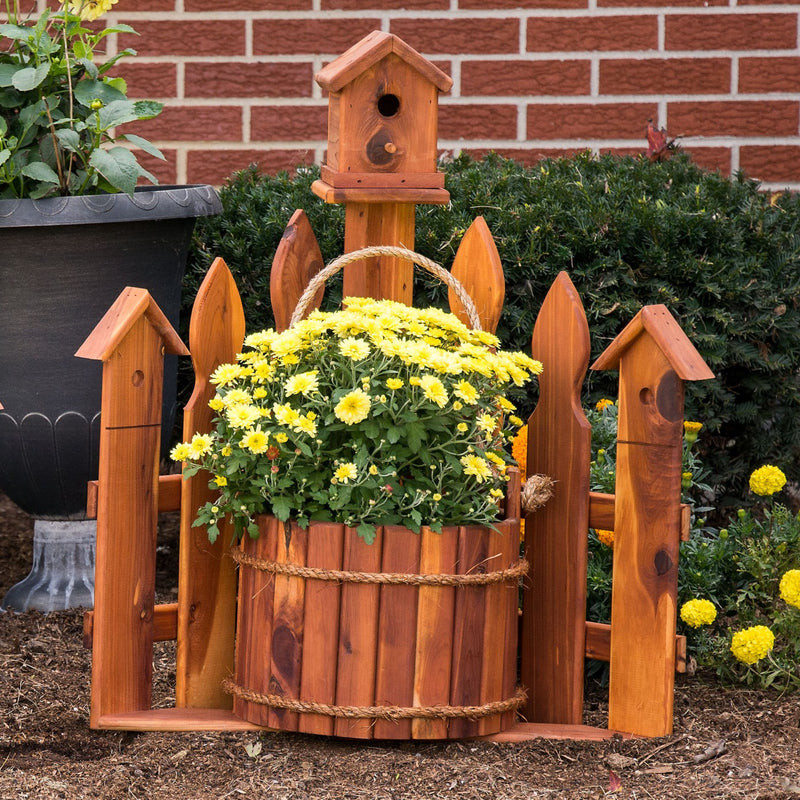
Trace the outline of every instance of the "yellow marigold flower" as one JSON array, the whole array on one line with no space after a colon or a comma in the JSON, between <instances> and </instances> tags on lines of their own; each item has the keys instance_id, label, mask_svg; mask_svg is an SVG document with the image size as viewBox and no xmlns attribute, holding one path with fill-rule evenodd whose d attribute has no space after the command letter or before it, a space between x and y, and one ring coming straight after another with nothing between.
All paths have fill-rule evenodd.
<instances>
[{"instance_id":1,"label":"yellow marigold flower","mask_svg":"<svg viewBox=\"0 0 800 800\"><path fill-rule=\"evenodd\" d=\"M358 474L356 464L349 462L340 465L334 472L334 478L339 482L346 484L351 480L355 480Z\"/></svg>"},{"instance_id":2,"label":"yellow marigold flower","mask_svg":"<svg viewBox=\"0 0 800 800\"><path fill-rule=\"evenodd\" d=\"M369 356L370 352L370 346L366 341L352 337L348 337L339 342L339 349L342 355L355 361L361 360Z\"/></svg>"},{"instance_id":3,"label":"yellow marigold flower","mask_svg":"<svg viewBox=\"0 0 800 800\"><path fill-rule=\"evenodd\" d=\"M83 20L88 21L93 21L101 17L102 15L111 10L112 6L116 4L119 0L70 0L69 5L69 12L78 16Z\"/></svg>"},{"instance_id":4,"label":"yellow marigold flower","mask_svg":"<svg viewBox=\"0 0 800 800\"><path fill-rule=\"evenodd\" d=\"M243 438L241 444L242 448L246 449L255 454L264 453L268 447L268 435L258 428L247 432Z\"/></svg>"},{"instance_id":5,"label":"yellow marigold flower","mask_svg":"<svg viewBox=\"0 0 800 800\"><path fill-rule=\"evenodd\" d=\"M787 571L782 577L779 586L781 598L788 604L800 609L800 569L793 569Z\"/></svg>"},{"instance_id":6,"label":"yellow marigold flower","mask_svg":"<svg viewBox=\"0 0 800 800\"><path fill-rule=\"evenodd\" d=\"M446 390L440 379L432 375L425 375L421 378L420 385L426 398L441 408L447 403L448 395Z\"/></svg>"},{"instance_id":7,"label":"yellow marigold flower","mask_svg":"<svg viewBox=\"0 0 800 800\"><path fill-rule=\"evenodd\" d=\"M767 626L757 625L735 633L732 638L730 649L736 659L745 664L753 664L767 656L774 646L775 636Z\"/></svg>"},{"instance_id":8,"label":"yellow marigold flower","mask_svg":"<svg viewBox=\"0 0 800 800\"><path fill-rule=\"evenodd\" d=\"M225 415L230 426L237 429L247 428L254 424L260 417L260 413L258 408L248 404L238 403L227 408Z\"/></svg>"},{"instance_id":9,"label":"yellow marigold flower","mask_svg":"<svg viewBox=\"0 0 800 800\"><path fill-rule=\"evenodd\" d=\"M684 427L684 437L686 442L690 445L697 441L698 434L702 427L702 422L684 421L683 425Z\"/></svg>"},{"instance_id":10,"label":"yellow marigold flower","mask_svg":"<svg viewBox=\"0 0 800 800\"><path fill-rule=\"evenodd\" d=\"M223 487L227 485L228 481L226 477L221 475L214 475L214 481L217 487Z\"/></svg>"},{"instance_id":11,"label":"yellow marigold flower","mask_svg":"<svg viewBox=\"0 0 800 800\"><path fill-rule=\"evenodd\" d=\"M614 532L610 530L599 529L595 529L595 532L600 542L609 547L613 548L614 544Z\"/></svg>"},{"instance_id":12,"label":"yellow marigold flower","mask_svg":"<svg viewBox=\"0 0 800 800\"><path fill-rule=\"evenodd\" d=\"M456 385L453 391L455 395L468 404L473 404L478 400L479 394L477 390L467 381L461 379Z\"/></svg>"},{"instance_id":13,"label":"yellow marigold flower","mask_svg":"<svg viewBox=\"0 0 800 800\"><path fill-rule=\"evenodd\" d=\"M199 458L206 454L211 450L212 444L212 440L210 436L206 434L198 434L200 433L194 435L188 445L190 458Z\"/></svg>"},{"instance_id":14,"label":"yellow marigold flower","mask_svg":"<svg viewBox=\"0 0 800 800\"><path fill-rule=\"evenodd\" d=\"M786 483L786 476L779 468L772 465L764 465L753 472L750 477L749 481L749 485L752 492L760 496L770 496L780 491Z\"/></svg>"},{"instance_id":15,"label":"yellow marigold flower","mask_svg":"<svg viewBox=\"0 0 800 800\"><path fill-rule=\"evenodd\" d=\"M605 409L614 405L614 401L610 399L606 398L602 398L596 403L595 407L598 412L604 411Z\"/></svg>"},{"instance_id":16,"label":"yellow marigold flower","mask_svg":"<svg viewBox=\"0 0 800 800\"><path fill-rule=\"evenodd\" d=\"M465 475L472 475L476 477L478 484L491 478L492 474L489 464L485 459L473 454L467 454L459 459L464 468Z\"/></svg>"},{"instance_id":17,"label":"yellow marigold flower","mask_svg":"<svg viewBox=\"0 0 800 800\"><path fill-rule=\"evenodd\" d=\"M386 380L386 386L391 390L397 390L403 387L404 383L402 379L396 378L390 378Z\"/></svg>"},{"instance_id":18,"label":"yellow marigold flower","mask_svg":"<svg viewBox=\"0 0 800 800\"><path fill-rule=\"evenodd\" d=\"M287 395L301 394L305 396L318 389L318 370L312 370L291 376L286 382L284 387Z\"/></svg>"},{"instance_id":19,"label":"yellow marigold flower","mask_svg":"<svg viewBox=\"0 0 800 800\"><path fill-rule=\"evenodd\" d=\"M680 611L680 616L683 621L691 627L696 628L713 623L717 615L716 609L713 603L706 599L692 599L683 604Z\"/></svg>"},{"instance_id":20,"label":"yellow marigold flower","mask_svg":"<svg viewBox=\"0 0 800 800\"><path fill-rule=\"evenodd\" d=\"M190 446L186 443L181 443L173 447L170 453L170 456L173 460L178 462L187 460L190 456Z\"/></svg>"},{"instance_id":21,"label":"yellow marigold flower","mask_svg":"<svg viewBox=\"0 0 800 800\"><path fill-rule=\"evenodd\" d=\"M369 414L371 406L370 396L360 389L356 389L341 398L334 408L334 413L337 418L349 425L357 424L365 419Z\"/></svg>"}]
</instances>

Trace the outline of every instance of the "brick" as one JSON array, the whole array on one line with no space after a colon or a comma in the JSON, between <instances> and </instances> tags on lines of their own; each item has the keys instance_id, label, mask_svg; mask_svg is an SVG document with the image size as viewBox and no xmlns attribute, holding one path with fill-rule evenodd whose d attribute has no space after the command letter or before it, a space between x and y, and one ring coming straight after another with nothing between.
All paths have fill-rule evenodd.
<instances>
[{"instance_id":1,"label":"brick","mask_svg":"<svg viewBox=\"0 0 800 800\"><path fill-rule=\"evenodd\" d=\"M597 6L600 8L606 8L610 7L615 8L623 7L638 8L663 8L664 4L663 0L597 0ZM669 7L696 7L703 8L713 6L728 7L728 0L670 0Z\"/></svg>"},{"instance_id":2,"label":"brick","mask_svg":"<svg viewBox=\"0 0 800 800\"><path fill-rule=\"evenodd\" d=\"M161 149L166 159L162 161L141 151L136 151L136 156L143 168L152 173L162 185L172 185L178 183L176 162L177 156L175 149Z\"/></svg>"},{"instance_id":3,"label":"brick","mask_svg":"<svg viewBox=\"0 0 800 800\"><path fill-rule=\"evenodd\" d=\"M184 7L187 12L220 11L223 7L225 11L277 11L312 10L312 0L224 0L224 6L217 0L184 0Z\"/></svg>"},{"instance_id":4,"label":"brick","mask_svg":"<svg viewBox=\"0 0 800 800\"><path fill-rule=\"evenodd\" d=\"M160 116L150 120L130 124L131 131L151 140L184 141L240 141L243 135L242 122L242 111L241 107L217 106L196 107L167 105Z\"/></svg>"},{"instance_id":5,"label":"brick","mask_svg":"<svg viewBox=\"0 0 800 800\"><path fill-rule=\"evenodd\" d=\"M796 48L797 32L797 15L784 13L746 13L734 14L689 15L685 14L666 15L665 24L665 44L667 50L727 50L792 49Z\"/></svg>"},{"instance_id":6,"label":"brick","mask_svg":"<svg viewBox=\"0 0 800 800\"><path fill-rule=\"evenodd\" d=\"M703 94L726 93L731 90L731 60L727 58L663 58L659 59L613 59L601 60L599 66L599 88L601 94L638 94L642 95L665 94Z\"/></svg>"},{"instance_id":7,"label":"brick","mask_svg":"<svg viewBox=\"0 0 800 800\"><path fill-rule=\"evenodd\" d=\"M421 18L417 19L392 19L390 32L398 36L420 52L429 53L486 54L499 53L517 53L519 49L519 20L508 18L460 18L454 19Z\"/></svg>"},{"instance_id":8,"label":"brick","mask_svg":"<svg viewBox=\"0 0 800 800\"><path fill-rule=\"evenodd\" d=\"M120 47L132 47L142 56L175 55L203 56L216 55L233 56L245 54L245 24L243 20L217 20L212 22L191 20L173 21L137 21L133 26L140 35L119 34Z\"/></svg>"},{"instance_id":9,"label":"brick","mask_svg":"<svg viewBox=\"0 0 800 800\"><path fill-rule=\"evenodd\" d=\"M585 139L590 140L620 138L644 138L648 119L657 118L657 107L655 103L611 103L591 104L579 103L573 104L532 104L527 107L527 139Z\"/></svg>"},{"instance_id":10,"label":"brick","mask_svg":"<svg viewBox=\"0 0 800 800\"><path fill-rule=\"evenodd\" d=\"M419 10L447 10L451 7L449 0L321 0L321 11L330 10L364 10L375 11L378 7L382 10L396 9Z\"/></svg>"},{"instance_id":11,"label":"brick","mask_svg":"<svg viewBox=\"0 0 800 800\"><path fill-rule=\"evenodd\" d=\"M327 140L328 110L327 106L256 106L251 109L250 137L252 141Z\"/></svg>"},{"instance_id":12,"label":"brick","mask_svg":"<svg viewBox=\"0 0 800 800\"><path fill-rule=\"evenodd\" d=\"M678 102L668 103L668 128L673 136L797 136L800 119L800 103L793 101L777 101L734 101Z\"/></svg>"},{"instance_id":13,"label":"brick","mask_svg":"<svg viewBox=\"0 0 800 800\"><path fill-rule=\"evenodd\" d=\"M177 97L177 68L175 64L157 63L149 63L133 60L119 62L119 69L114 71L114 75L125 79L128 89L128 95L130 99L162 98Z\"/></svg>"},{"instance_id":14,"label":"brick","mask_svg":"<svg viewBox=\"0 0 800 800\"><path fill-rule=\"evenodd\" d=\"M583 9L588 8L588 0L493 0L489 3L485 0L459 0L459 9L469 10L474 9L480 10L495 9L546 9L550 8L569 9Z\"/></svg>"},{"instance_id":15,"label":"brick","mask_svg":"<svg viewBox=\"0 0 800 800\"><path fill-rule=\"evenodd\" d=\"M314 151L297 150L230 149L228 150L207 150L189 151L187 155L187 182L192 183L205 183L220 186L234 173L246 168L252 164L257 164L263 173L274 174L283 170L293 172L298 165L314 163Z\"/></svg>"},{"instance_id":16,"label":"brick","mask_svg":"<svg viewBox=\"0 0 800 800\"><path fill-rule=\"evenodd\" d=\"M519 162L526 166L532 166L544 159L552 159L566 157L571 157L585 150L585 148L485 148L463 148L462 152L466 153L476 159L481 159L489 153L494 152L503 157Z\"/></svg>"},{"instance_id":17,"label":"brick","mask_svg":"<svg viewBox=\"0 0 800 800\"><path fill-rule=\"evenodd\" d=\"M658 21L655 15L620 16L603 17L592 16L560 18L556 17L542 18L529 18L527 26L527 52L554 52L558 51L573 52L600 51L637 51L658 49Z\"/></svg>"},{"instance_id":18,"label":"brick","mask_svg":"<svg viewBox=\"0 0 800 800\"><path fill-rule=\"evenodd\" d=\"M439 138L446 139L517 139L517 108L513 105L492 105L470 104L461 105L443 104L439 106Z\"/></svg>"},{"instance_id":19,"label":"brick","mask_svg":"<svg viewBox=\"0 0 800 800\"><path fill-rule=\"evenodd\" d=\"M168 12L176 10L176 4L175 0L126 0L125 5L125 11L147 12L160 12L164 11Z\"/></svg>"},{"instance_id":20,"label":"brick","mask_svg":"<svg viewBox=\"0 0 800 800\"><path fill-rule=\"evenodd\" d=\"M719 171L723 174L728 175L731 173L731 166L732 160L730 148L724 147L700 147L692 146L684 149L690 156L693 162L704 169L711 171Z\"/></svg>"},{"instance_id":21,"label":"brick","mask_svg":"<svg viewBox=\"0 0 800 800\"><path fill-rule=\"evenodd\" d=\"M311 63L294 63L276 62L254 63L219 63L187 62L185 69L185 96L193 97L310 97L312 93L313 79L313 67Z\"/></svg>"},{"instance_id":22,"label":"brick","mask_svg":"<svg viewBox=\"0 0 800 800\"><path fill-rule=\"evenodd\" d=\"M738 0L738 5L742 6L775 5L796 5L796 0L772 0Z\"/></svg>"},{"instance_id":23,"label":"brick","mask_svg":"<svg viewBox=\"0 0 800 800\"><path fill-rule=\"evenodd\" d=\"M796 92L800 91L800 58L788 56L784 57L747 57L739 59L739 82L738 89L740 93Z\"/></svg>"},{"instance_id":24,"label":"brick","mask_svg":"<svg viewBox=\"0 0 800 800\"><path fill-rule=\"evenodd\" d=\"M492 95L496 96L535 95L581 95L590 93L590 74L591 66L589 60L515 61L464 61L461 67L461 92L465 95Z\"/></svg>"},{"instance_id":25,"label":"brick","mask_svg":"<svg viewBox=\"0 0 800 800\"><path fill-rule=\"evenodd\" d=\"M380 20L367 18L359 19L346 18L300 20L288 19L257 19L253 21L253 47L255 55L316 54L330 53L337 56L359 41L373 30L380 29Z\"/></svg>"},{"instance_id":26,"label":"brick","mask_svg":"<svg viewBox=\"0 0 800 800\"><path fill-rule=\"evenodd\" d=\"M741 146L740 151L740 166L748 176L764 181L774 182L787 181L800 181L800 146L790 145L767 145L765 146Z\"/></svg>"}]
</instances>

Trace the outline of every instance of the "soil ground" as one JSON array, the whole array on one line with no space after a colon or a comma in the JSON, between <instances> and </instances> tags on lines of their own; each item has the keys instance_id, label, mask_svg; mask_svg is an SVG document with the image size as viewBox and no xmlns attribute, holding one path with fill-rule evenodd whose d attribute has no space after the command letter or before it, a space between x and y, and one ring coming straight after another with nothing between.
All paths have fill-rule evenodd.
<instances>
[{"instance_id":1,"label":"soil ground","mask_svg":"<svg viewBox=\"0 0 800 800\"><path fill-rule=\"evenodd\" d=\"M800 697L722 687L708 675L677 676L674 734L660 739L612 739L602 742L535 740L515 745L473 741L446 743L360 743L281 733L137 733L94 731L88 727L91 652L82 647L82 611L71 610L44 615L36 612L0 614L0 800L50 800L64 798L221 800L225 798L365 800L450 798L527 800L531 798L767 798L773 800L800 798ZM33 521L0 494L0 595L29 572ZM177 550L174 520L165 517L160 535L158 573L160 601L174 600ZM174 669L174 644L155 646L155 704L169 705ZM601 687L587 685L586 724L605 726L606 696Z\"/></svg>"}]
</instances>

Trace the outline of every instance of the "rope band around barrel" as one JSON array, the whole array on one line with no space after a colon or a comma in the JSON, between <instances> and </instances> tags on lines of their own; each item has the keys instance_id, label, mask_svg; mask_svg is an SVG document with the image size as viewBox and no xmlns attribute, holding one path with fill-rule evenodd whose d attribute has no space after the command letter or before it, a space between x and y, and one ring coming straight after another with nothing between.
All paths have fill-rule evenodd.
<instances>
[{"instance_id":1,"label":"rope band around barrel","mask_svg":"<svg viewBox=\"0 0 800 800\"><path fill-rule=\"evenodd\" d=\"M434 261L413 251L403 247L376 245L350 252L336 258L312 277L299 299L290 321L290 328L303 318L312 299L321 286L326 280L348 264L371 257L387 256L406 259L423 268L445 283L453 290L463 307L473 329L481 331L480 318L473 301L462 284L457 278Z\"/></svg>"},{"instance_id":2,"label":"rope band around barrel","mask_svg":"<svg viewBox=\"0 0 800 800\"><path fill-rule=\"evenodd\" d=\"M263 694L242 686L227 678L223 683L223 690L248 702L301 713L319 714L332 717L356 719L377 719L393 721L407 719L450 719L457 718L476 719L517 710L525 701L528 693L520 686L513 697L476 706L414 706L410 707L388 706L341 706L294 699L272 694Z\"/></svg>"},{"instance_id":3,"label":"rope band around barrel","mask_svg":"<svg viewBox=\"0 0 800 800\"><path fill-rule=\"evenodd\" d=\"M236 549L231 549L231 557L239 564L269 573L301 578L346 583L375 584L388 584L438 586L483 586L515 580L527 574L529 567L528 562L522 559L506 569L483 573L451 574L377 573L369 573L339 570L332 570L261 559L244 553Z\"/></svg>"}]
</instances>

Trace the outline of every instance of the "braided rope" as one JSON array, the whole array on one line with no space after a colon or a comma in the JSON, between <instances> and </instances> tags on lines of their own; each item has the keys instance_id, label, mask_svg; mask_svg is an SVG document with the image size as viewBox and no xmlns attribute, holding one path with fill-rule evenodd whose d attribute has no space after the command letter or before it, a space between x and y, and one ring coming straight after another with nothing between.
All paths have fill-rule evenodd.
<instances>
[{"instance_id":1,"label":"braided rope","mask_svg":"<svg viewBox=\"0 0 800 800\"><path fill-rule=\"evenodd\" d=\"M230 556L238 563L264 572L303 578L346 583L457 586L482 586L511 581L527 574L529 567L528 561L522 559L507 569L484 573L455 574L369 573L324 569L260 559L233 549Z\"/></svg>"},{"instance_id":2,"label":"braided rope","mask_svg":"<svg viewBox=\"0 0 800 800\"><path fill-rule=\"evenodd\" d=\"M299 299L290 321L290 328L305 316L307 308L320 286L331 276L350 263L370 257L381 256L390 256L407 259L431 273L452 288L464 308L473 329L481 330L480 319L472 299L458 279L435 262L407 248L391 246L371 246L342 255L332 261L312 278Z\"/></svg>"},{"instance_id":3,"label":"braided rope","mask_svg":"<svg viewBox=\"0 0 800 800\"><path fill-rule=\"evenodd\" d=\"M518 709L525 701L528 693L520 686L512 698L491 702L481 706L414 706L410 707L388 706L340 706L308 701L303 701L272 694L262 694L242 686L229 679L224 679L223 684L224 691L252 703L303 713L311 713L340 718L361 719L377 719L388 720L462 718L477 719Z\"/></svg>"}]
</instances>

